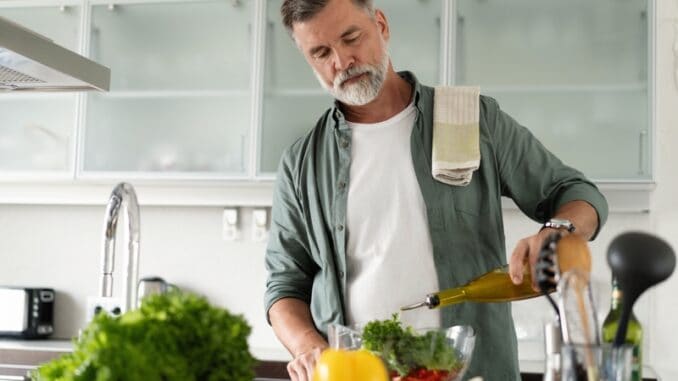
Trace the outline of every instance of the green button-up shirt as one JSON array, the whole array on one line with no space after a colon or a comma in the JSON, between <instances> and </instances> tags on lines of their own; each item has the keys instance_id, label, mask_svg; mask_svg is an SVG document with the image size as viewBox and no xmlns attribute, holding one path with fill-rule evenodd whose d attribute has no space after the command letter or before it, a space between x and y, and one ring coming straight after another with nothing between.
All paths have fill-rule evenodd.
<instances>
[{"instance_id":1,"label":"green button-up shirt","mask_svg":"<svg viewBox=\"0 0 678 381\"><path fill-rule=\"evenodd\" d=\"M403 72L401 76L412 84L417 115L411 138L411 157L425 204L440 290L462 285L477 276L506 263L505 241L500 196L510 197L528 217L540 222L548 220L562 204L575 200L585 200L597 210L600 227L607 218L607 203L596 187L578 171L565 165L545 148L530 132L501 110L494 99L480 96L480 141L481 163L468 186L452 186L433 180L431 162L434 89L420 84L411 73ZM351 160L351 132L341 111L335 106L326 111L312 130L286 150L279 166L273 202L271 228L265 262L269 273L265 295L266 312L279 299L289 297L301 299L309 304L315 325L320 332L326 333L328 323L344 324L343 296L347 286L346 246L347 242L346 220L347 198ZM480 375L489 381L519 380L516 339L509 303L466 303L441 309L443 327L468 323L477 331L476 346L467 377Z\"/></svg>"}]
</instances>

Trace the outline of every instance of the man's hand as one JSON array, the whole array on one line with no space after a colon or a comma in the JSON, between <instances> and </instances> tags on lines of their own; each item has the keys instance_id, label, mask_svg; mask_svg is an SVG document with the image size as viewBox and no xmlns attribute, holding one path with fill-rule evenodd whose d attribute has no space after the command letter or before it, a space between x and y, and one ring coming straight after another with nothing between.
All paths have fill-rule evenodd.
<instances>
[{"instance_id":1,"label":"man's hand","mask_svg":"<svg viewBox=\"0 0 678 381\"><path fill-rule=\"evenodd\" d=\"M287 370L292 381L312 381L313 370L318 359L321 353L324 348L316 347L308 351L300 354L287 364Z\"/></svg>"},{"instance_id":2,"label":"man's hand","mask_svg":"<svg viewBox=\"0 0 678 381\"><path fill-rule=\"evenodd\" d=\"M328 343L315 328L308 304L301 300L292 298L283 298L274 303L269 310L269 319L276 335L292 356L293 360L288 363L287 368L291 381L311 381L315 364L322 351L328 347Z\"/></svg>"},{"instance_id":3,"label":"man's hand","mask_svg":"<svg viewBox=\"0 0 678 381\"><path fill-rule=\"evenodd\" d=\"M529 266L532 278L532 286L535 291L539 291L534 270L543 244L550 235L555 233L559 233L563 235L569 234L568 230L560 229L545 228L534 235L521 239L516 245L509 261L509 273L513 283L517 285L523 282L524 271L526 271L525 266Z\"/></svg>"},{"instance_id":4,"label":"man's hand","mask_svg":"<svg viewBox=\"0 0 678 381\"><path fill-rule=\"evenodd\" d=\"M547 237L555 232L558 232L563 235L570 234L566 229L558 229L546 228L533 235L522 239L517 243L509 261L509 273L514 284L519 284L523 282L524 266L529 264L532 277L532 286L534 290L539 291L534 270L541 248ZM573 233L587 240L591 239L598 227L598 216L596 211L591 205L584 201L576 200L567 203L561 206L553 217L556 218L566 219L572 222L576 229Z\"/></svg>"}]
</instances>

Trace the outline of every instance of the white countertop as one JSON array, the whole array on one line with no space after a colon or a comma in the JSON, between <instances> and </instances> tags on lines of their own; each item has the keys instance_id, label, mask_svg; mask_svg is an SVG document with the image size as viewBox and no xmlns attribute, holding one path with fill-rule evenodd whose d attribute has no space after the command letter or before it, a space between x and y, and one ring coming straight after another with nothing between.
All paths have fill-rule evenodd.
<instances>
[{"instance_id":1,"label":"white countertop","mask_svg":"<svg viewBox=\"0 0 678 381\"><path fill-rule=\"evenodd\" d=\"M6 339L0 339L0 349L14 349L19 350L42 351L67 352L73 350L73 345L71 341L62 339L46 340L28 340ZM281 361L286 362L291 360L291 357L287 351L277 348L267 348L251 347L250 351L254 357L260 360L273 361Z\"/></svg>"},{"instance_id":2,"label":"white countertop","mask_svg":"<svg viewBox=\"0 0 678 381\"><path fill-rule=\"evenodd\" d=\"M44 351L64 352L68 352L72 350L72 343L67 340L28 340L6 339L0 339L0 349L14 349L21 350Z\"/></svg>"}]
</instances>

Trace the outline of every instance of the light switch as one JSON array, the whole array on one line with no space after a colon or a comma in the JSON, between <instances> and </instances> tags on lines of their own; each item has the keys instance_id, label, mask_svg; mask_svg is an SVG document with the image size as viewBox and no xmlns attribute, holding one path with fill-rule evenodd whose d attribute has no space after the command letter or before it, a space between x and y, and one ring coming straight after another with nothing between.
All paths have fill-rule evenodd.
<instances>
[{"instance_id":1,"label":"light switch","mask_svg":"<svg viewBox=\"0 0 678 381\"><path fill-rule=\"evenodd\" d=\"M238 208L225 208L223 214L223 239L227 241L234 241L238 239L240 235L239 226L239 212Z\"/></svg>"},{"instance_id":2,"label":"light switch","mask_svg":"<svg viewBox=\"0 0 678 381\"><path fill-rule=\"evenodd\" d=\"M253 214L252 239L256 242L263 242L267 240L268 236L268 210L264 208L254 209Z\"/></svg>"}]
</instances>

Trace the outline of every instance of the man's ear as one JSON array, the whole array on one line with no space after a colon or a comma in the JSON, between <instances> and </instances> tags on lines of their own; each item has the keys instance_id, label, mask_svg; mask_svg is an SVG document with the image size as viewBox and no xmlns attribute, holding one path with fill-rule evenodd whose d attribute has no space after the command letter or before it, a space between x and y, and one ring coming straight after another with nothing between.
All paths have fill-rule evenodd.
<instances>
[{"instance_id":1,"label":"man's ear","mask_svg":"<svg viewBox=\"0 0 678 381\"><path fill-rule=\"evenodd\" d=\"M390 37L390 31L389 27L388 22L385 15L380 9L376 9L375 12L375 22L376 22L380 32L385 41L388 41Z\"/></svg>"}]
</instances>

